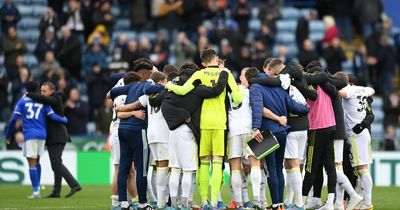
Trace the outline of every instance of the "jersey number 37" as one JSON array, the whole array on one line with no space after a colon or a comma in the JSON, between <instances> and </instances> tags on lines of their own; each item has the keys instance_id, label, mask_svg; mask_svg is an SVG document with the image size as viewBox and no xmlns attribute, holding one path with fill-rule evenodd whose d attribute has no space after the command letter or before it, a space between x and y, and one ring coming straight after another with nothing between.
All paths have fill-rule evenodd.
<instances>
[{"instance_id":1,"label":"jersey number 37","mask_svg":"<svg viewBox=\"0 0 400 210\"><path fill-rule=\"evenodd\" d=\"M33 118L37 120L39 117L40 112L43 106L43 104L33 103L26 103L25 106L27 109L27 113L26 118L29 119L33 119Z\"/></svg>"}]
</instances>

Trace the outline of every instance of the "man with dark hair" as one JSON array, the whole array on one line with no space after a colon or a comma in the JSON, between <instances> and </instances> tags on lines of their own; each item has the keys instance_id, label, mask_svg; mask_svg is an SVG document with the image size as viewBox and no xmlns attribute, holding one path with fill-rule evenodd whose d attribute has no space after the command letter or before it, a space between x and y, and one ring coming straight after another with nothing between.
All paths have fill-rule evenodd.
<instances>
[{"instance_id":1,"label":"man with dark hair","mask_svg":"<svg viewBox=\"0 0 400 210\"><path fill-rule=\"evenodd\" d=\"M23 153L24 157L26 157L29 165L29 171L31 182L33 189L33 194L27 198L30 199L40 199L40 185L41 167L39 160L44 151L44 147L46 136L46 115L52 120L62 123L66 123L67 119L54 113L50 106L44 105L33 100L29 97L23 96L18 102L15 108L14 114L13 114L6 131L6 143L9 144L11 135L15 127L16 121L20 118L22 118L23 123L22 127L24 136ZM38 85L36 82L30 81L26 84L27 93L36 93L38 89Z\"/></svg>"},{"instance_id":2,"label":"man with dark hair","mask_svg":"<svg viewBox=\"0 0 400 210\"><path fill-rule=\"evenodd\" d=\"M71 192L65 197L69 197L73 195L77 192L81 190L81 188L79 184L62 162L62 154L65 146L70 140L65 124L56 122L49 120L47 127L47 135L46 144L48 151L51 163L52 169L54 173L54 185L52 193L46 197L53 198L59 198L61 190L61 183L63 177L71 189ZM53 83L49 82L44 82L41 86L40 90L41 94L33 93L28 92L27 97L28 97L40 103L51 106L55 113L61 116L65 115L64 114L64 107L62 101L62 93L55 92L55 87Z\"/></svg>"},{"instance_id":3,"label":"man with dark hair","mask_svg":"<svg viewBox=\"0 0 400 210\"><path fill-rule=\"evenodd\" d=\"M176 73L175 75L176 77L176 75L179 71L177 67L175 65L169 64L167 65L165 65L163 69L163 73L167 76L167 78L171 77L168 75Z\"/></svg>"}]
</instances>

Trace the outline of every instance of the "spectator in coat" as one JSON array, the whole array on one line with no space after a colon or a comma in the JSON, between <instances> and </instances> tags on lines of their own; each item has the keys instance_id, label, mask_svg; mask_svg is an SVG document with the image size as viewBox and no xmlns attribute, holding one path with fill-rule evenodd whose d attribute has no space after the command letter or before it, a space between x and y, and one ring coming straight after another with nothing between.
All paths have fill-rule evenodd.
<instances>
[{"instance_id":1,"label":"spectator in coat","mask_svg":"<svg viewBox=\"0 0 400 210\"><path fill-rule=\"evenodd\" d=\"M6 74L3 72L1 73L0 74L0 121L4 121L8 120L9 111L8 92L8 87L9 81Z\"/></svg>"},{"instance_id":2,"label":"spectator in coat","mask_svg":"<svg viewBox=\"0 0 400 210\"><path fill-rule=\"evenodd\" d=\"M66 15L65 21L66 26L70 29L73 34L79 37L83 34L85 27L82 16L81 9L81 3L77 0L69 0L68 3L68 11Z\"/></svg>"},{"instance_id":3,"label":"spectator in coat","mask_svg":"<svg viewBox=\"0 0 400 210\"><path fill-rule=\"evenodd\" d=\"M5 0L3 4L0 9L1 30L2 34L7 34L9 28L12 27L14 27L14 29L19 21L20 21L21 17L20 13L17 7L13 2L13 0Z\"/></svg>"},{"instance_id":4,"label":"spectator in coat","mask_svg":"<svg viewBox=\"0 0 400 210\"><path fill-rule=\"evenodd\" d=\"M57 32L61 27L61 23L60 23L56 13L54 11L50 6L47 11L42 15L39 24L40 36L43 36L46 31L50 28L55 32Z\"/></svg>"},{"instance_id":5,"label":"spectator in coat","mask_svg":"<svg viewBox=\"0 0 400 210\"><path fill-rule=\"evenodd\" d=\"M354 7L355 15L363 25L363 36L367 38L370 34L371 35L379 21L382 13L383 11L383 6L381 0L370 0L366 1L362 0L354 0Z\"/></svg>"},{"instance_id":6,"label":"spectator in coat","mask_svg":"<svg viewBox=\"0 0 400 210\"><path fill-rule=\"evenodd\" d=\"M128 42L127 49L127 50L122 51L122 60L127 61L125 62L129 63L129 68L132 69L133 67L133 61L137 59L142 57L142 55L140 51L139 50L138 45L136 40L131 40Z\"/></svg>"},{"instance_id":7,"label":"spectator in coat","mask_svg":"<svg viewBox=\"0 0 400 210\"><path fill-rule=\"evenodd\" d=\"M113 107L113 103L111 99L105 99L104 102L104 104L97 110L95 118L96 129L96 133L99 135L107 135L109 132L110 124L112 120L113 113L112 109Z\"/></svg>"},{"instance_id":8,"label":"spectator in coat","mask_svg":"<svg viewBox=\"0 0 400 210\"><path fill-rule=\"evenodd\" d=\"M11 92L13 93L12 98L12 102L11 107L14 107L15 105L21 97L22 95L26 93L26 84L30 79L30 74L28 69L26 68L22 68L19 70L19 74L18 78L17 78L12 81Z\"/></svg>"},{"instance_id":9,"label":"spectator in coat","mask_svg":"<svg viewBox=\"0 0 400 210\"><path fill-rule=\"evenodd\" d=\"M77 88L72 88L69 92L69 96L65 104L65 116L68 118L67 129L70 135L83 135L87 134L87 130L86 126L88 122L89 114L89 107L88 103L81 100L79 92Z\"/></svg>"},{"instance_id":10,"label":"spectator in coat","mask_svg":"<svg viewBox=\"0 0 400 210\"><path fill-rule=\"evenodd\" d=\"M359 82L358 82L360 86L366 86L367 84L371 84L369 79L368 66L368 60L367 49L365 45L361 45L357 51L355 53L353 59L353 67L354 73L357 78Z\"/></svg>"},{"instance_id":11,"label":"spectator in coat","mask_svg":"<svg viewBox=\"0 0 400 210\"><path fill-rule=\"evenodd\" d=\"M322 40L322 44L326 46L327 45L329 45L332 41L333 39L338 38L338 32L339 32L334 19L332 16L325 16L323 19L325 26L325 32L324 36Z\"/></svg>"},{"instance_id":12,"label":"spectator in coat","mask_svg":"<svg viewBox=\"0 0 400 210\"><path fill-rule=\"evenodd\" d=\"M47 2L49 7L53 9L54 10L57 15L58 13L58 18L60 22L63 22L63 8L65 0L48 0Z\"/></svg>"},{"instance_id":13,"label":"spectator in coat","mask_svg":"<svg viewBox=\"0 0 400 210\"><path fill-rule=\"evenodd\" d=\"M196 32L198 27L202 24L204 17L203 15L204 11L204 5L202 0L193 0L189 1L184 1L183 4L183 12L182 19L185 20L183 24L183 28L185 32L186 32L189 39L193 42L197 41L197 36Z\"/></svg>"},{"instance_id":14,"label":"spectator in coat","mask_svg":"<svg viewBox=\"0 0 400 210\"><path fill-rule=\"evenodd\" d=\"M305 41L304 39L303 49L299 51L298 56L299 63L304 67L305 67L312 61L317 61L319 60L319 56L317 52L313 49L313 44L311 40L310 39L306 39Z\"/></svg>"},{"instance_id":15,"label":"spectator in coat","mask_svg":"<svg viewBox=\"0 0 400 210\"><path fill-rule=\"evenodd\" d=\"M385 35L380 38L380 42L381 48L378 55L378 82L378 89L380 93L387 94L392 92L393 90L393 80L392 82L393 77L396 67L396 53L394 48L391 44L391 38Z\"/></svg>"},{"instance_id":16,"label":"spectator in coat","mask_svg":"<svg viewBox=\"0 0 400 210\"><path fill-rule=\"evenodd\" d=\"M308 14L303 17L301 17L297 20L296 33L296 41L299 52L303 47L304 40L308 39L309 37L309 22L316 19L317 17L317 13L315 10L311 10Z\"/></svg>"},{"instance_id":17,"label":"spectator in coat","mask_svg":"<svg viewBox=\"0 0 400 210\"><path fill-rule=\"evenodd\" d=\"M27 49L27 46L25 40L24 40L17 35L16 27L12 26L11 25L8 29L8 33L6 37L5 37L3 41L4 59L4 64L7 71L7 74L8 78L12 80L18 77L18 72L14 71L16 67L16 59L18 55L22 55L26 53Z\"/></svg>"},{"instance_id":18,"label":"spectator in coat","mask_svg":"<svg viewBox=\"0 0 400 210\"><path fill-rule=\"evenodd\" d=\"M176 60L176 66L179 67L185 63L188 62L193 62L193 58L196 51L196 48L194 44L188 39L185 32L180 32L178 35L176 42L173 46Z\"/></svg>"},{"instance_id":19,"label":"spectator in coat","mask_svg":"<svg viewBox=\"0 0 400 210\"><path fill-rule=\"evenodd\" d=\"M249 28L249 22L251 15L251 11L250 4L248 0L237 0L233 6L232 11L232 15L234 20L238 23L240 32L245 36L247 35Z\"/></svg>"},{"instance_id":20,"label":"spectator in coat","mask_svg":"<svg viewBox=\"0 0 400 210\"><path fill-rule=\"evenodd\" d=\"M48 69L52 69L54 72L58 74L61 70L61 67L59 63L55 58L55 56L53 52L51 51L47 51L45 55L45 57L44 61L40 63L39 68L39 75L43 75Z\"/></svg>"},{"instance_id":21,"label":"spectator in coat","mask_svg":"<svg viewBox=\"0 0 400 210\"><path fill-rule=\"evenodd\" d=\"M147 22L149 18L147 14L146 1L147 0L135 0L130 2L130 22L131 26L136 32L140 32Z\"/></svg>"},{"instance_id":22,"label":"spectator in coat","mask_svg":"<svg viewBox=\"0 0 400 210\"><path fill-rule=\"evenodd\" d=\"M109 81L107 76L102 70L99 64L93 64L91 68L91 72L87 75L86 79L86 83L88 88L88 94L90 110L90 119L93 119L95 111L96 110L103 104L105 97L106 94L109 89Z\"/></svg>"},{"instance_id":23,"label":"spectator in coat","mask_svg":"<svg viewBox=\"0 0 400 210\"><path fill-rule=\"evenodd\" d=\"M45 56L46 52L50 51L54 53L52 54L57 54L58 50L58 41L56 35L55 37L54 29L50 28L48 28L45 33L41 36L35 48L34 53L38 62L42 62L45 58Z\"/></svg>"},{"instance_id":24,"label":"spectator in coat","mask_svg":"<svg viewBox=\"0 0 400 210\"><path fill-rule=\"evenodd\" d=\"M100 24L105 26L109 34L112 35L115 21L115 17L114 16L111 12L111 2L108 0L101 0L99 6L95 11L93 14L93 20L95 27Z\"/></svg>"},{"instance_id":25,"label":"spectator in coat","mask_svg":"<svg viewBox=\"0 0 400 210\"><path fill-rule=\"evenodd\" d=\"M158 17L158 24L157 22L158 29L164 29L168 31L170 36L174 30L177 30L182 21L181 16L183 14L183 10L182 6L184 1L182 0L166 0L161 4L158 12L155 17Z\"/></svg>"},{"instance_id":26,"label":"spectator in coat","mask_svg":"<svg viewBox=\"0 0 400 210\"><path fill-rule=\"evenodd\" d=\"M110 42L110 37L104 25L97 25L93 32L91 34L88 38L87 43L88 45L97 44L101 44L101 45L106 52L108 51L108 47Z\"/></svg>"},{"instance_id":27,"label":"spectator in coat","mask_svg":"<svg viewBox=\"0 0 400 210\"><path fill-rule=\"evenodd\" d=\"M85 40L86 42L88 38L90 34L91 34L95 27L92 17L95 9L94 5L94 1L90 0L82 0L81 3L81 15L84 26L84 34Z\"/></svg>"},{"instance_id":28,"label":"spectator in coat","mask_svg":"<svg viewBox=\"0 0 400 210\"><path fill-rule=\"evenodd\" d=\"M343 39L350 43L352 39L352 31L351 18L352 14L353 2L352 0L336 0L334 4L333 5L333 15L337 24L338 24L341 39Z\"/></svg>"},{"instance_id":29,"label":"spectator in coat","mask_svg":"<svg viewBox=\"0 0 400 210\"><path fill-rule=\"evenodd\" d=\"M335 74L337 72L342 70L342 62L346 61L347 59L345 54L341 46L340 45L340 40L336 37L325 50L323 56L327 64L327 68L328 70L331 74Z\"/></svg>"},{"instance_id":30,"label":"spectator in coat","mask_svg":"<svg viewBox=\"0 0 400 210\"><path fill-rule=\"evenodd\" d=\"M79 39L79 38L72 34L70 30L67 26L63 26L61 30L62 34L62 36L60 40L59 41L59 51L58 56L61 66L66 70L75 78L79 80L81 80L81 43Z\"/></svg>"}]
</instances>

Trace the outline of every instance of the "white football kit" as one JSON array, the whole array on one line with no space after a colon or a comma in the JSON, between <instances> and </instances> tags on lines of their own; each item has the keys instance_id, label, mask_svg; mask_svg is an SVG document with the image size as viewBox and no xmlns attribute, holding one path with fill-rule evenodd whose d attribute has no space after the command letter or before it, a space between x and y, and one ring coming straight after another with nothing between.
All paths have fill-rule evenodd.
<instances>
[{"instance_id":1,"label":"white football kit","mask_svg":"<svg viewBox=\"0 0 400 210\"><path fill-rule=\"evenodd\" d=\"M115 109L117 106L124 105L126 99L126 95L120 95L115 98L113 102L113 116L112 121L110 125L110 131L109 142L111 155L113 164L119 164L120 156L120 149L119 142L118 131L120 120L117 116ZM118 87L124 86L124 82L122 77L113 88Z\"/></svg>"}]
</instances>

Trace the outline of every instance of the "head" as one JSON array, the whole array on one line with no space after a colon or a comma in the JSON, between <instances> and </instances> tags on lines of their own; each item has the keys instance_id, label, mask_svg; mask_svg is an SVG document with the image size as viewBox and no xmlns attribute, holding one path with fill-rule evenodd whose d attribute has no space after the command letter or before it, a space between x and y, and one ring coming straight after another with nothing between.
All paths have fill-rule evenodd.
<instances>
[{"instance_id":1,"label":"head","mask_svg":"<svg viewBox=\"0 0 400 210\"><path fill-rule=\"evenodd\" d=\"M287 52L287 47L284 45L280 45L278 49L278 52L279 56L286 56Z\"/></svg>"},{"instance_id":2,"label":"head","mask_svg":"<svg viewBox=\"0 0 400 210\"><path fill-rule=\"evenodd\" d=\"M167 82L167 76L163 73L159 71L157 71L153 72L150 76L150 80L151 78L156 84L160 84L165 85Z\"/></svg>"},{"instance_id":3,"label":"head","mask_svg":"<svg viewBox=\"0 0 400 210\"><path fill-rule=\"evenodd\" d=\"M122 33L118 38L117 43L118 41L118 45L126 45L124 44L128 43L128 39L126 34Z\"/></svg>"},{"instance_id":4,"label":"head","mask_svg":"<svg viewBox=\"0 0 400 210\"><path fill-rule=\"evenodd\" d=\"M53 83L49 82L45 82L41 85L40 90L41 95L48 96L52 95L55 91L55 87Z\"/></svg>"},{"instance_id":5,"label":"head","mask_svg":"<svg viewBox=\"0 0 400 210\"><path fill-rule=\"evenodd\" d=\"M334 48L339 48L340 46L340 39L338 38L334 38L331 42L331 46Z\"/></svg>"},{"instance_id":6,"label":"head","mask_svg":"<svg viewBox=\"0 0 400 210\"><path fill-rule=\"evenodd\" d=\"M357 85L358 83L358 78L353 74L347 74L348 76L350 86L351 85Z\"/></svg>"},{"instance_id":7,"label":"head","mask_svg":"<svg viewBox=\"0 0 400 210\"><path fill-rule=\"evenodd\" d=\"M101 11L106 12L106 11L110 11L111 7L111 2L107 0L102 0L104 1L101 1L100 7Z\"/></svg>"},{"instance_id":8,"label":"head","mask_svg":"<svg viewBox=\"0 0 400 210\"><path fill-rule=\"evenodd\" d=\"M249 87L249 85L245 75L247 70L250 68L248 67L244 67L246 68L243 68L239 77L242 87L243 86L247 88Z\"/></svg>"},{"instance_id":9,"label":"head","mask_svg":"<svg viewBox=\"0 0 400 210\"><path fill-rule=\"evenodd\" d=\"M39 84L35 81L29 81L28 83L27 81L26 88L27 92L30 93L37 93L39 88Z\"/></svg>"},{"instance_id":10,"label":"head","mask_svg":"<svg viewBox=\"0 0 400 210\"><path fill-rule=\"evenodd\" d=\"M318 18L318 12L316 10L312 9L311 9L308 15L308 19L310 20L314 20Z\"/></svg>"},{"instance_id":11,"label":"head","mask_svg":"<svg viewBox=\"0 0 400 210\"><path fill-rule=\"evenodd\" d=\"M253 78L256 78L258 76L259 72L259 70L255 67L251 67L247 69L244 75L246 80L248 81L249 80Z\"/></svg>"},{"instance_id":12,"label":"head","mask_svg":"<svg viewBox=\"0 0 400 210\"><path fill-rule=\"evenodd\" d=\"M331 16L327 15L329 16L324 16L323 19L324 24L326 29L330 28L331 27L335 26L335 19Z\"/></svg>"},{"instance_id":13,"label":"head","mask_svg":"<svg viewBox=\"0 0 400 210\"><path fill-rule=\"evenodd\" d=\"M345 82L347 83L345 84L349 84L349 78L347 74L345 72L340 71L338 72L337 72L334 74L334 78L335 77Z\"/></svg>"},{"instance_id":14,"label":"head","mask_svg":"<svg viewBox=\"0 0 400 210\"><path fill-rule=\"evenodd\" d=\"M150 40L147 38L143 38L140 40L139 47L141 50L150 50L152 46Z\"/></svg>"},{"instance_id":15,"label":"head","mask_svg":"<svg viewBox=\"0 0 400 210\"><path fill-rule=\"evenodd\" d=\"M313 49L313 44L311 40L310 39L306 39L305 41L304 39L303 46L303 47L305 51L309 51Z\"/></svg>"},{"instance_id":16,"label":"head","mask_svg":"<svg viewBox=\"0 0 400 210\"><path fill-rule=\"evenodd\" d=\"M141 78L139 74L135 72L129 72L125 74L123 78L124 84L126 85L133 82L137 82L141 80Z\"/></svg>"},{"instance_id":17,"label":"head","mask_svg":"<svg viewBox=\"0 0 400 210\"><path fill-rule=\"evenodd\" d=\"M28 69L24 67L21 68L17 71L19 71L19 75L20 81L25 82L29 80L30 74Z\"/></svg>"},{"instance_id":18,"label":"head","mask_svg":"<svg viewBox=\"0 0 400 210\"><path fill-rule=\"evenodd\" d=\"M359 48L359 52L363 55L367 55L367 50L366 45L362 44Z\"/></svg>"},{"instance_id":19,"label":"head","mask_svg":"<svg viewBox=\"0 0 400 210\"><path fill-rule=\"evenodd\" d=\"M77 88L72 88L69 92L69 100L73 101L74 102L78 102L80 99L80 94Z\"/></svg>"},{"instance_id":20,"label":"head","mask_svg":"<svg viewBox=\"0 0 400 210\"><path fill-rule=\"evenodd\" d=\"M270 70L269 67L270 62L276 58L269 57L265 59L263 66L263 71L268 74Z\"/></svg>"},{"instance_id":21,"label":"head","mask_svg":"<svg viewBox=\"0 0 400 210\"><path fill-rule=\"evenodd\" d=\"M140 59L136 59L133 63L133 71L138 73L140 76L142 81L147 80L150 76L152 72L154 64L148 59L144 58L138 58Z\"/></svg>"},{"instance_id":22,"label":"head","mask_svg":"<svg viewBox=\"0 0 400 210\"><path fill-rule=\"evenodd\" d=\"M269 65L270 73L273 75L278 75L285 67L284 62L283 64L282 60L275 58L277 59L272 60Z\"/></svg>"},{"instance_id":23,"label":"head","mask_svg":"<svg viewBox=\"0 0 400 210\"><path fill-rule=\"evenodd\" d=\"M47 51L45 54L45 61L48 62L53 62L55 59L54 53L51 51Z\"/></svg>"},{"instance_id":24,"label":"head","mask_svg":"<svg viewBox=\"0 0 400 210\"><path fill-rule=\"evenodd\" d=\"M202 61L203 66L207 66L206 67L210 65L218 65L218 61L219 59L215 50L213 49L206 49L202 51L200 57Z\"/></svg>"},{"instance_id":25,"label":"head","mask_svg":"<svg viewBox=\"0 0 400 210\"><path fill-rule=\"evenodd\" d=\"M195 72L201 69L195 64L193 63L186 63L182 65L177 76L173 79L174 82L179 85L183 85L193 74Z\"/></svg>"},{"instance_id":26,"label":"head","mask_svg":"<svg viewBox=\"0 0 400 210\"><path fill-rule=\"evenodd\" d=\"M220 43L220 53L224 55L230 54L232 52L232 48L230 44L228 39L222 39Z\"/></svg>"},{"instance_id":27,"label":"head","mask_svg":"<svg viewBox=\"0 0 400 210\"><path fill-rule=\"evenodd\" d=\"M54 37L54 28L50 27L45 31L45 39L48 40L52 40Z\"/></svg>"},{"instance_id":28,"label":"head","mask_svg":"<svg viewBox=\"0 0 400 210\"><path fill-rule=\"evenodd\" d=\"M130 40L128 43L128 50L131 52L136 52L138 48L138 45L136 40Z\"/></svg>"},{"instance_id":29,"label":"head","mask_svg":"<svg viewBox=\"0 0 400 210\"><path fill-rule=\"evenodd\" d=\"M69 26L63 26L61 29L63 39L64 38L69 38L71 36L71 32L69 28L67 27Z\"/></svg>"},{"instance_id":30,"label":"head","mask_svg":"<svg viewBox=\"0 0 400 210\"><path fill-rule=\"evenodd\" d=\"M24 66L25 61L23 60L25 60L23 55L18 55L16 58L16 66L19 67L19 68Z\"/></svg>"},{"instance_id":31,"label":"head","mask_svg":"<svg viewBox=\"0 0 400 210\"><path fill-rule=\"evenodd\" d=\"M54 10L50 7L48 7L46 12L45 15L49 17L53 17L55 14Z\"/></svg>"},{"instance_id":32,"label":"head","mask_svg":"<svg viewBox=\"0 0 400 210\"><path fill-rule=\"evenodd\" d=\"M198 40L198 49L200 50L204 50L208 47L209 43L208 38L205 36L200 36Z\"/></svg>"},{"instance_id":33,"label":"head","mask_svg":"<svg viewBox=\"0 0 400 210\"><path fill-rule=\"evenodd\" d=\"M163 73L167 76L167 80L170 81L171 81L172 78L176 76L179 71L177 67L176 66L171 64L166 64L168 65L165 65L163 69ZM170 75L171 74L176 75L171 78Z\"/></svg>"},{"instance_id":34,"label":"head","mask_svg":"<svg viewBox=\"0 0 400 210\"><path fill-rule=\"evenodd\" d=\"M7 31L8 37L13 38L15 38L17 35L16 28L14 26L10 26Z\"/></svg>"},{"instance_id":35,"label":"head","mask_svg":"<svg viewBox=\"0 0 400 210\"><path fill-rule=\"evenodd\" d=\"M183 41L187 40L187 37L185 32L179 32L177 38L177 42L180 43L185 42Z\"/></svg>"},{"instance_id":36,"label":"head","mask_svg":"<svg viewBox=\"0 0 400 210\"><path fill-rule=\"evenodd\" d=\"M242 58L249 58L251 57L251 53L249 48L247 47L243 47L242 46L241 51L240 53Z\"/></svg>"},{"instance_id":37,"label":"head","mask_svg":"<svg viewBox=\"0 0 400 210\"><path fill-rule=\"evenodd\" d=\"M188 63L183 64L180 69L179 72L182 72L183 70L187 70L189 69L195 71L197 71L201 69L194 63L186 62Z\"/></svg>"},{"instance_id":38,"label":"head","mask_svg":"<svg viewBox=\"0 0 400 210\"><path fill-rule=\"evenodd\" d=\"M311 61L310 64L309 62L305 68L305 71L311 73L312 73L312 68L314 72L317 68L321 70L322 72L322 64L318 61Z\"/></svg>"}]
</instances>

